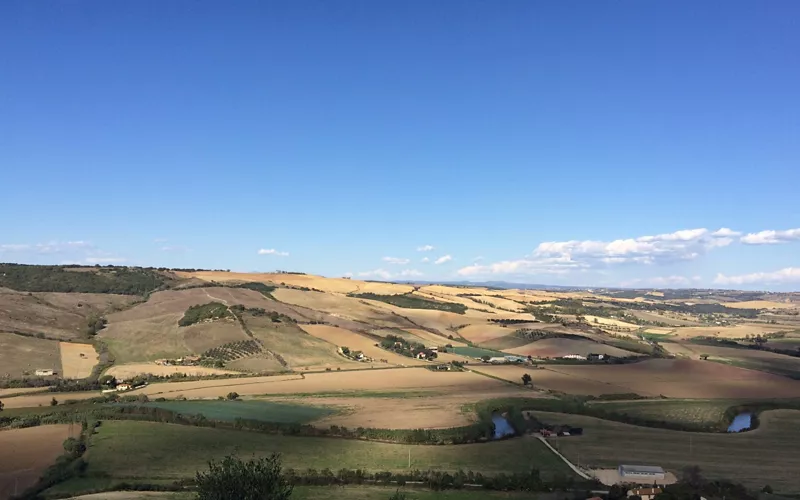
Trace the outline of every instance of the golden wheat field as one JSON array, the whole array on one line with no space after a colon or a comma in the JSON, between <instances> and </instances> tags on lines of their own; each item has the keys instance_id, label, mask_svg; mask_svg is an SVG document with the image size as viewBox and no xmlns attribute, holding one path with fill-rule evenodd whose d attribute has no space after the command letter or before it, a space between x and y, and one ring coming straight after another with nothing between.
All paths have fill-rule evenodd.
<instances>
[{"instance_id":1,"label":"golden wheat field","mask_svg":"<svg viewBox=\"0 0 800 500\"><path fill-rule=\"evenodd\" d=\"M93 345L65 342L60 342L59 344L63 377L77 379L89 377L99 361L99 357Z\"/></svg>"}]
</instances>

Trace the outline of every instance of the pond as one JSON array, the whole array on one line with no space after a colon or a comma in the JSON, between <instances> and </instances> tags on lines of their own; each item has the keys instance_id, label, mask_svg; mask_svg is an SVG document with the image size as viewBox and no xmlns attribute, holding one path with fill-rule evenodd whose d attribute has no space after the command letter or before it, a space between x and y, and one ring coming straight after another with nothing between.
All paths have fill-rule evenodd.
<instances>
[{"instance_id":1,"label":"pond","mask_svg":"<svg viewBox=\"0 0 800 500\"><path fill-rule=\"evenodd\" d=\"M747 413L742 413L736 416L728 428L728 432L739 432L751 429L752 421L752 413L746 412Z\"/></svg>"},{"instance_id":2,"label":"pond","mask_svg":"<svg viewBox=\"0 0 800 500\"><path fill-rule=\"evenodd\" d=\"M492 414L492 421L495 427L494 434L494 439L499 439L510 435L514 435L515 431L506 418L498 413Z\"/></svg>"}]
</instances>

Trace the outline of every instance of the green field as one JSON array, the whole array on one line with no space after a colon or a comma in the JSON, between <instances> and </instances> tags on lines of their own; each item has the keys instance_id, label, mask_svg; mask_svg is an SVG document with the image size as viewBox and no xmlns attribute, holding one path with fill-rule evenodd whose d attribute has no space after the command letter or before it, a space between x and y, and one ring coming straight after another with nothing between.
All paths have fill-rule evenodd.
<instances>
[{"instance_id":1,"label":"green field","mask_svg":"<svg viewBox=\"0 0 800 500\"><path fill-rule=\"evenodd\" d=\"M507 355L507 353L502 352L493 350L474 347L455 347L447 350L459 355L475 358L486 356L494 357L498 357Z\"/></svg>"},{"instance_id":2,"label":"green field","mask_svg":"<svg viewBox=\"0 0 800 500\"><path fill-rule=\"evenodd\" d=\"M712 427L716 425L727 428L728 424L725 413L728 408L741 404L741 401L725 400L641 400L621 402L612 401L608 402L593 402L588 405L593 409L602 409L619 414L624 414L659 421L682 424L694 424Z\"/></svg>"},{"instance_id":3,"label":"green field","mask_svg":"<svg viewBox=\"0 0 800 500\"><path fill-rule=\"evenodd\" d=\"M748 432L735 434L695 433L640 427L583 416L542 412L532 413L543 422L567 424L584 428L584 435L551 439L551 443L576 464L592 467L614 468L623 463L657 465L678 473L686 466L698 464L707 478L714 479L729 479L755 489L769 483L777 493L800 493L800 486L795 473L800 469L800 454L796 448L800 438L800 410L776 410L762 413L762 428Z\"/></svg>"},{"instance_id":4,"label":"green field","mask_svg":"<svg viewBox=\"0 0 800 500\"><path fill-rule=\"evenodd\" d=\"M297 405L255 400L231 401L209 400L211 401L171 401L151 402L134 405L160 408L186 415L196 415L201 414L210 420L215 420L232 422L238 418L280 423L307 423L335 413L332 409L301 405Z\"/></svg>"},{"instance_id":5,"label":"green field","mask_svg":"<svg viewBox=\"0 0 800 500\"><path fill-rule=\"evenodd\" d=\"M572 471L543 445L533 438L521 438L489 443L444 446L406 445L329 438L295 437L170 424L130 421L105 421L91 440L87 458L89 465L86 472L89 479L107 480L111 479L132 481L171 480L192 477L197 470L205 467L209 459L236 453L243 457L277 452L282 454L285 466L302 470L310 468L338 470L344 468L374 471L407 471L410 452L412 469L456 471L460 469L492 474L503 472L528 472L532 466L539 468L544 478L560 472L572 478Z\"/></svg>"}]
</instances>

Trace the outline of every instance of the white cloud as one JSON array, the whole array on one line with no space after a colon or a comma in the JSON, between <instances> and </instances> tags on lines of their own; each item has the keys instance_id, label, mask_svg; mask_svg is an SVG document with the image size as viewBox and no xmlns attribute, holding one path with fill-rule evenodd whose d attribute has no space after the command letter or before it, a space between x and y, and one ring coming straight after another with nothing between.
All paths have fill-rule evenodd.
<instances>
[{"instance_id":1,"label":"white cloud","mask_svg":"<svg viewBox=\"0 0 800 500\"><path fill-rule=\"evenodd\" d=\"M424 252L426 252L431 251L435 249L435 247L430 245L424 245L417 248L417 251Z\"/></svg>"},{"instance_id":2,"label":"white cloud","mask_svg":"<svg viewBox=\"0 0 800 500\"><path fill-rule=\"evenodd\" d=\"M383 280L388 280L400 278L410 278L423 276L423 273L415 269L405 269L396 273L380 268L374 270L359 272L357 276L364 278L379 278Z\"/></svg>"},{"instance_id":3,"label":"white cloud","mask_svg":"<svg viewBox=\"0 0 800 500\"><path fill-rule=\"evenodd\" d=\"M399 265L403 265L407 264L411 261L410 260L406 258L388 257L383 257L382 260L390 264Z\"/></svg>"},{"instance_id":4,"label":"white cloud","mask_svg":"<svg viewBox=\"0 0 800 500\"><path fill-rule=\"evenodd\" d=\"M739 236L743 233L736 231L732 230L729 228L724 228L724 227L712 233L712 236L721 237L734 237Z\"/></svg>"},{"instance_id":5,"label":"white cloud","mask_svg":"<svg viewBox=\"0 0 800 500\"><path fill-rule=\"evenodd\" d=\"M598 261L607 264L635 263L650 264L666 261L693 260L708 250L729 245L734 241L730 236L735 231L725 228L712 232L704 228L697 228L656 235L607 241L587 240L574 240L558 242L542 242L533 252L533 257L551 257L556 256L569 257L577 261L594 263Z\"/></svg>"},{"instance_id":6,"label":"white cloud","mask_svg":"<svg viewBox=\"0 0 800 500\"><path fill-rule=\"evenodd\" d=\"M68 241L66 242L52 241L47 243L27 244L0 244L0 252L31 252L39 254L52 254L85 249L93 248L93 244L83 241Z\"/></svg>"},{"instance_id":7,"label":"white cloud","mask_svg":"<svg viewBox=\"0 0 800 500\"><path fill-rule=\"evenodd\" d=\"M789 267L773 272L762 272L740 275L728 276L720 273L715 278L714 283L722 285L770 284L800 283L800 268Z\"/></svg>"},{"instance_id":8,"label":"white cloud","mask_svg":"<svg viewBox=\"0 0 800 500\"><path fill-rule=\"evenodd\" d=\"M429 257L423 257L425 258L421 259L421 262L426 263L428 263L430 261Z\"/></svg>"},{"instance_id":9,"label":"white cloud","mask_svg":"<svg viewBox=\"0 0 800 500\"><path fill-rule=\"evenodd\" d=\"M276 250L277 249L261 249L258 251L258 255L272 255L286 257L284 256L289 256L289 253Z\"/></svg>"},{"instance_id":10,"label":"white cloud","mask_svg":"<svg viewBox=\"0 0 800 500\"><path fill-rule=\"evenodd\" d=\"M800 240L800 228L799 228L780 231L774 230L767 230L756 233L750 233L742 237L740 241L745 244L757 245L770 244L777 244L789 242L795 240Z\"/></svg>"},{"instance_id":11,"label":"white cloud","mask_svg":"<svg viewBox=\"0 0 800 500\"><path fill-rule=\"evenodd\" d=\"M345 274L344 272L344 277L348 277L349 278L354 276L355 275L351 272L346 272Z\"/></svg>"},{"instance_id":12,"label":"white cloud","mask_svg":"<svg viewBox=\"0 0 800 500\"><path fill-rule=\"evenodd\" d=\"M85 262L89 264L106 264L121 263L126 261L126 258L116 257L85 257Z\"/></svg>"},{"instance_id":13,"label":"white cloud","mask_svg":"<svg viewBox=\"0 0 800 500\"><path fill-rule=\"evenodd\" d=\"M448 254L440 257L434 262L434 264L439 265L447 262L451 260L452 260L452 256Z\"/></svg>"},{"instance_id":14,"label":"white cloud","mask_svg":"<svg viewBox=\"0 0 800 500\"><path fill-rule=\"evenodd\" d=\"M459 269L456 273L461 276L520 275L555 274L566 274L572 271L584 269L588 265L573 261L568 257L558 257L534 259L523 259L503 261L485 265L475 264Z\"/></svg>"},{"instance_id":15,"label":"white cloud","mask_svg":"<svg viewBox=\"0 0 800 500\"><path fill-rule=\"evenodd\" d=\"M161 247L161 251L168 252L185 252L189 250L187 247L178 245L167 245L169 246L165 246Z\"/></svg>"}]
</instances>

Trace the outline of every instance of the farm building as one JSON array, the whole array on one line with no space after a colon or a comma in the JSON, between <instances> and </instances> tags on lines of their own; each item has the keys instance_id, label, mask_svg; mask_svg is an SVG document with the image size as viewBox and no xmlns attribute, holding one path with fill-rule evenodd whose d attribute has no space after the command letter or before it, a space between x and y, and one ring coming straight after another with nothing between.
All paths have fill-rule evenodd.
<instances>
[{"instance_id":1,"label":"farm building","mask_svg":"<svg viewBox=\"0 0 800 500\"><path fill-rule=\"evenodd\" d=\"M639 496L643 500L653 500L656 496L662 492L661 488L651 488L636 488L628 491L628 496Z\"/></svg>"},{"instance_id":2,"label":"farm building","mask_svg":"<svg viewBox=\"0 0 800 500\"><path fill-rule=\"evenodd\" d=\"M625 465L620 465L618 468L619 475L624 479L635 480L656 480L665 478L665 472L661 467L653 466Z\"/></svg>"},{"instance_id":3,"label":"farm building","mask_svg":"<svg viewBox=\"0 0 800 500\"><path fill-rule=\"evenodd\" d=\"M53 369L38 369L36 370L35 371L35 375L38 376L53 376L55 373Z\"/></svg>"},{"instance_id":4,"label":"farm building","mask_svg":"<svg viewBox=\"0 0 800 500\"><path fill-rule=\"evenodd\" d=\"M575 354L570 354L562 356L562 359L568 359L583 360L587 360L587 357L581 355Z\"/></svg>"}]
</instances>

